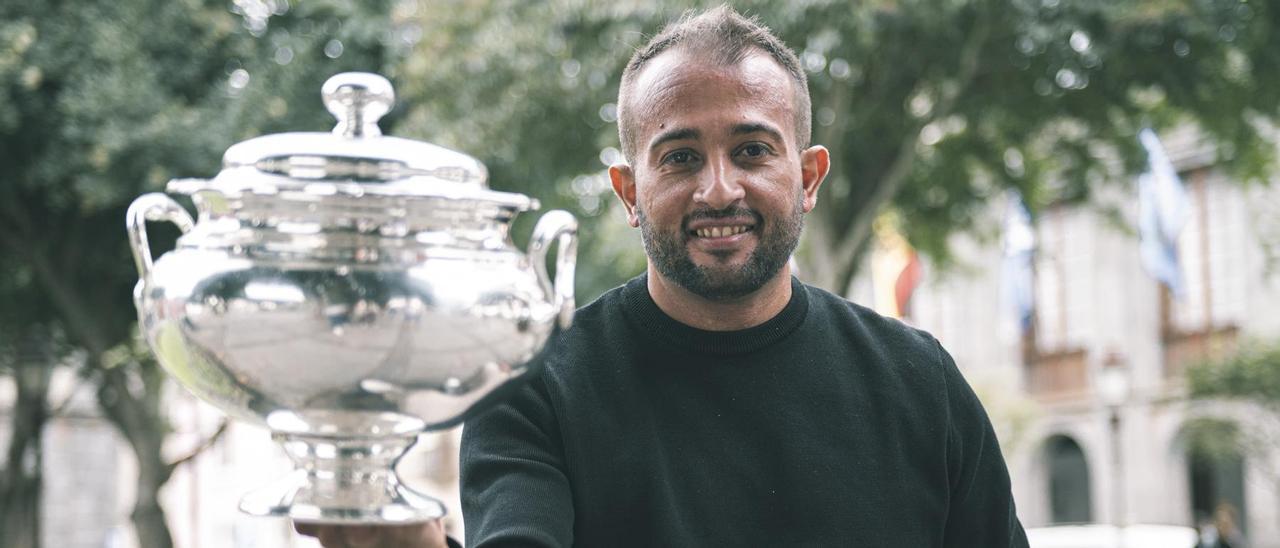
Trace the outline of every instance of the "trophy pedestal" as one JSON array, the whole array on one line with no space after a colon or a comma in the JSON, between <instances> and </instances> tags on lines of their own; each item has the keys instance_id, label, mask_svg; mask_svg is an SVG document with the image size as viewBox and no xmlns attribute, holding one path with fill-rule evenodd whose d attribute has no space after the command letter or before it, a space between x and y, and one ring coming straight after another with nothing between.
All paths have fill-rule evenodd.
<instances>
[{"instance_id":1,"label":"trophy pedestal","mask_svg":"<svg viewBox=\"0 0 1280 548\"><path fill-rule=\"evenodd\" d=\"M404 524L439 519L447 513L440 501L412 489L402 483L394 470L395 464L417 440L416 435L384 438L353 438L342 439L277 433L274 438L282 444L296 465L296 469L286 477L269 486L245 495L240 502L240 509L249 515L287 517L299 522L341 524Z\"/></svg>"}]
</instances>

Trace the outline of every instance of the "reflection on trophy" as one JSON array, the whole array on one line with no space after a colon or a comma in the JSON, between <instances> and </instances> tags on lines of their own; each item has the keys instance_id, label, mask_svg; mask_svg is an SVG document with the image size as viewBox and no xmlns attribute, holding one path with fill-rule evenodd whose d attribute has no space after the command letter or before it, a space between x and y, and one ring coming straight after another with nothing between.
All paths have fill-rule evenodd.
<instances>
[{"instance_id":1,"label":"reflection on trophy","mask_svg":"<svg viewBox=\"0 0 1280 548\"><path fill-rule=\"evenodd\" d=\"M332 133L288 133L257 137L228 148L221 171L214 179L180 179L169 182L167 191L190 195L198 212L196 220L165 194L141 195L129 208L127 224L140 277L134 296L143 333L164 368L191 392L236 418L265 425L294 461L297 469L279 483L243 497L240 507L246 513L332 523L406 523L442 517L443 504L400 483L393 466L423 431L454 425L503 394L503 385L529 374L535 357L572 319L577 221L565 211L550 211L537 222L526 255L513 247L508 229L516 214L539 207L527 196L488 190L484 166L469 156L427 143L381 135L376 120L390 110L395 96L389 82L376 74L346 73L329 78L322 91L326 106L339 120ZM170 221L183 230L176 249L152 261L145 221ZM553 243L558 243L554 282L547 273L546 260Z\"/></svg>"}]
</instances>

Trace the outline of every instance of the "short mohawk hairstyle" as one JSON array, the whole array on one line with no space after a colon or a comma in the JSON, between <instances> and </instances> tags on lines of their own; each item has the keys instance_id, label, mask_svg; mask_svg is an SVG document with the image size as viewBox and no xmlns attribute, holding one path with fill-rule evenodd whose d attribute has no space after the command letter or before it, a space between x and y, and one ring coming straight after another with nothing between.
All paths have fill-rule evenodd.
<instances>
[{"instance_id":1,"label":"short mohawk hairstyle","mask_svg":"<svg viewBox=\"0 0 1280 548\"><path fill-rule=\"evenodd\" d=\"M629 61L622 75L618 100L619 115L618 120L620 140L626 160L631 161L637 152L635 121L631 115L629 101L635 78L650 60L669 50L678 49L693 53L721 66L732 66L739 63L756 49L766 53L790 74L795 90L795 131L800 150L809 147L811 128L811 104L806 75L796 54L754 17L744 17L727 5L722 4L703 13L687 12L677 21L671 23L636 51Z\"/></svg>"}]
</instances>

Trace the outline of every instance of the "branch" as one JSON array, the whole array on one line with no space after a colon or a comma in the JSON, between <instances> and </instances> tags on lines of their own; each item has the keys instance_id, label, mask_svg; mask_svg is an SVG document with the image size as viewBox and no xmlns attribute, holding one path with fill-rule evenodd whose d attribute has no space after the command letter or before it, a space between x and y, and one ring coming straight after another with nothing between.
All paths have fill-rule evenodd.
<instances>
[{"instance_id":1,"label":"branch","mask_svg":"<svg viewBox=\"0 0 1280 548\"><path fill-rule=\"evenodd\" d=\"M217 430L189 453L182 457L166 465L171 470L175 469L193 460L206 450L210 448L218 442L224 435L228 429L230 423L227 418L223 418Z\"/></svg>"},{"instance_id":2,"label":"branch","mask_svg":"<svg viewBox=\"0 0 1280 548\"><path fill-rule=\"evenodd\" d=\"M127 377L129 368L122 366L102 370L101 365L91 365L90 368L102 371L102 377L98 387L98 402L106 418L111 422L130 445L139 461L139 486L147 485L158 489L170 476L172 469L164 464L159 457L163 438L163 420L148 403L155 400L136 397L130 391ZM154 496L154 491L140 492L140 506L147 504L141 498Z\"/></svg>"},{"instance_id":3,"label":"branch","mask_svg":"<svg viewBox=\"0 0 1280 548\"><path fill-rule=\"evenodd\" d=\"M899 145L899 152L890 167L865 202L850 231L841 238L835 257L842 263L833 290L843 294L847 293L855 271L853 264L870 237L875 213L895 195L907 179L916 156L920 131L929 123L944 118L950 114L959 98L972 83L978 71L980 53L990 33L989 19L979 12L975 18L975 28L969 35L962 49L954 86L945 90L927 121L918 124Z\"/></svg>"},{"instance_id":4,"label":"branch","mask_svg":"<svg viewBox=\"0 0 1280 548\"><path fill-rule=\"evenodd\" d=\"M65 320L69 333L83 344L86 350L93 355L100 355L109 349L111 345L93 316L92 307L87 304L73 285L66 280L59 269L55 269L49 262L49 258L43 253L33 251L27 254L28 260L35 272L37 281L45 287L55 307Z\"/></svg>"},{"instance_id":5,"label":"branch","mask_svg":"<svg viewBox=\"0 0 1280 548\"><path fill-rule=\"evenodd\" d=\"M899 145L899 151L890 167L886 172L863 205L863 214L859 215L850 232L843 237L837 253L839 257L851 257L862 244L862 241L869 237L874 218L871 214L877 210L894 196L905 180L915 159L919 138L920 129L918 128L910 132Z\"/></svg>"},{"instance_id":6,"label":"branch","mask_svg":"<svg viewBox=\"0 0 1280 548\"><path fill-rule=\"evenodd\" d=\"M76 289L75 285L68 281L63 274L67 269L55 268L47 251L30 244L38 240L33 236L39 232L31 219L12 197L0 200L1 210L14 227L14 231L0 230L0 243L12 249L32 267L38 284L45 288L57 312L62 316L68 332L74 338L81 342L85 349L96 356L110 348L110 342L97 323L93 313L94 308Z\"/></svg>"},{"instance_id":7,"label":"branch","mask_svg":"<svg viewBox=\"0 0 1280 548\"><path fill-rule=\"evenodd\" d=\"M76 383L72 388L70 392L61 402L54 406L50 412L50 417L58 417L63 416L67 409L75 398L75 397L80 390L87 385L84 378L79 378Z\"/></svg>"},{"instance_id":8,"label":"branch","mask_svg":"<svg viewBox=\"0 0 1280 548\"><path fill-rule=\"evenodd\" d=\"M20 332L12 376L16 390L9 421L10 433L5 464L0 473L0 510L9 511L15 510L7 505L14 500L12 496L34 478L38 479L40 473L38 469L29 472L25 465L28 456L32 454L38 459L40 455L40 441L43 428L49 417L47 410L47 396L50 380L50 373L41 347L44 340L28 331Z\"/></svg>"},{"instance_id":9,"label":"branch","mask_svg":"<svg viewBox=\"0 0 1280 548\"><path fill-rule=\"evenodd\" d=\"M22 232L16 235L7 230L0 231L0 240L10 244L15 241L18 241L31 233L31 222L22 209L16 206L18 200L11 196L6 196L0 203L4 207L3 211L8 218L12 219L14 226L14 232Z\"/></svg>"},{"instance_id":10,"label":"branch","mask_svg":"<svg viewBox=\"0 0 1280 548\"><path fill-rule=\"evenodd\" d=\"M840 265L835 265L832 254L826 251L835 247L831 222L814 222L808 224L806 229L807 247L818 251L806 251L803 255L806 267L802 272L803 276L808 282L824 288L833 289L833 274L839 271ZM832 93L828 97L826 105L835 112L835 119L840 120L845 118L849 109L851 88L847 82L842 80L834 80ZM834 157L842 150L845 134L844 128L840 123L817 128L815 143L826 146ZM833 184L840 179L845 167L838 161L833 161L831 170L827 175L827 183L823 188L819 199L820 203L831 199ZM820 206L819 212L829 213L835 209L833 205ZM845 184L853 184L849 180L845 179Z\"/></svg>"},{"instance_id":11,"label":"branch","mask_svg":"<svg viewBox=\"0 0 1280 548\"><path fill-rule=\"evenodd\" d=\"M829 97L828 106L835 113L834 120L844 120L849 110L851 89L846 80L834 80L832 92ZM845 132L842 125L833 123L818 130L818 139L815 144L821 144L833 151L842 150ZM841 166L835 166L836 170L840 170ZM829 173L828 176L832 176L836 173Z\"/></svg>"},{"instance_id":12,"label":"branch","mask_svg":"<svg viewBox=\"0 0 1280 548\"><path fill-rule=\"evenodd\" d=\"M30 226L19 208L14 207L15 200L10 196L0 200L0 204L3 204L5 215L0 216L0 220L11 219L11 226L0 226L0 244L10 248L20 255L27 255L26 247L21 244L28 240L27 236L30 232Z\"/></svg>"}]
</instances>

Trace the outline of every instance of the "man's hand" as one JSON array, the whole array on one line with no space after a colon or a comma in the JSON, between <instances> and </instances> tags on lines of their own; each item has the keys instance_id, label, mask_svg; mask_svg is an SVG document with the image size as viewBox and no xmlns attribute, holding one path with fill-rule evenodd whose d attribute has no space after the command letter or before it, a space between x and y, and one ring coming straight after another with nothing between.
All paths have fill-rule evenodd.
<instances>
[{"instance_id":1,"label":"man's hand","mask_svg":"<svg viewBox=\"0 0 1280 548\"><path fill-rule=\"evenodd\" d=\"M426 522L403 525L336 525L294 522L294 529L302 535L314 537L326 548L447 548L447 543L442 522L438 519Z\"/></svg>"}]
</instances>

